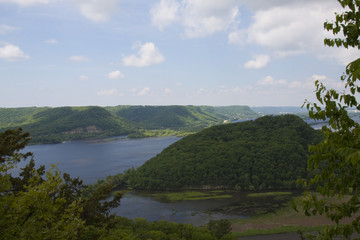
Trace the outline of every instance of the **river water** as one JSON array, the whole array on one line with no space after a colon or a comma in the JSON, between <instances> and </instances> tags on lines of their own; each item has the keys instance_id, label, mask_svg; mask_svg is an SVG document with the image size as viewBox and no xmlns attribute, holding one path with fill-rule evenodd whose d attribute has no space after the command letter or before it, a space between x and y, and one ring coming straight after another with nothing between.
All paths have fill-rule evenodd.
<instances>
[{"instance_id":1,"label":"river water","mask_svg":"<svg viewBox=\"0 0 360 240\"><path fill-rule=\"evenodd\" d=\"M68 173L73 177L79 177L87 184L95 183L98 179L102 179L109 175L113 175L124 172L128 168L141 166L144 162L160 153L166 147L180 139L179 137L169 137L134 139L126 139L121 137L92 141L75 141L59 144L26 146L25 151L33 152L36 166L44 165L48 168L53 164L57 164L60 171ZM142 217L150 221L167 220L182 223L190 223L196 225L202 225L208 223L209 220L240 218L245 218L254 214L272 211L282 206L291 196L286 199L265 198L253 199L246 197L247 193L232 192L226 193L232 195L232 198L226 198L207 200L168 202L162 202L152 198L151 194L145 192L131 191L126 194L121 200L120 206L113 210L117 215L132 218ZM22 163L19 167L25 166Z\"/></svg>"},{"instance_id":2,"label":"river water","mask_svg":"<svg viewBox=\"0 0 360 240\"><path fill-rule=\"evenodd\" d=\"M119 137L115 138L87 141L75 141L58 144L36 145L26 147L24 151L29 151L34 153L34 158L37 166L44 165L48 167L52 164L58 164L58 168L63 172L69 173L73 177L80 177L85 184L90 184L95 183L98 179L102 179L109 175L114 175L132 167L139 167L146 161L162 151L166 147L180 139L179 137L170 137L135 139L127 139Z\"/></svg>"}]
</instances>

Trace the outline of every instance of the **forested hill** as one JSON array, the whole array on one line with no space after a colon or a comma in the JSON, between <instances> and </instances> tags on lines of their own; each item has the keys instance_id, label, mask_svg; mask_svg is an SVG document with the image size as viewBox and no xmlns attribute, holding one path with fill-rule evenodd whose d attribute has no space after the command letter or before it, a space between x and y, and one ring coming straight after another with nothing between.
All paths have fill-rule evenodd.
<instances>
[{"instance_id":1,"label":"forested hill","mask_svg":"<svg viewBox=\"0 0 360 240\"><path fill-rule=\"evenodd\" d=\"M35 107L23 108L0 108L0 132L6 129L22 127L26 131L30 132L33 139L32 143L52 143L77 139L83 139L115 136L131 134L132 137L155 136L181 134L185 134L189 132L195 132L209 126L220 124L234 116L238 118L250 118L257 114L245 106L218 107L204 106L127 106L105 107L89 106L87 107L63 107L51 108L45 107L39 108Z\"/></svg>"},{"instance_id":2,"label":"forested hill","mask_svg":"<svg viewBox=\"0 0 360 240\"><path fill-rule=\"evenodd\" d=\"M134 123L110 113L101 107L61 107L57 108L41 108L41 110L34 109L35 111L31 114L26 116L26 121L21 124L12 123L11 127L22 127L25 132L29 132L35 143L45 143L58 142L75 139L80 139L105 136L124 135L135 131L136 127Z\"/></svg>"},{"instance_id":3,"label":"forested hill","mask_svg":"<svg viewBox=\"0 0 360 240\"><path fill-rule=\"evenodd\" d=\"M136 189L177 189L196 188L200 189L209 188L233 188L245 190L254 189L287 189L296 188L296 180L307 175L306 167L309 144L318 142L321 138L321 133L313 129L300 118L293 115L283 115L281 116L265 116L252 121L214 126L192 135L187 136L163 150L164 151L148 161L136 170L129 170L126 177L129 184Z\"/></svg>"},{"instance_id":4,"label":"forested hill","mask_svg":"<svg viewBox=\"0 0 360 240\"><path fill-rule=\"evenodd\" d=\"M222 116L215 113L216 112L210 109L214 108L210 106L208 112L201 107L193 106L174 106L127 106L107 107L107 110L114 113L119 116L129 120L138 124L138 126L147 129L162 129L185 130L199 130L210 125L218 124L223 122Z\"/></svg>"}]
</instances>

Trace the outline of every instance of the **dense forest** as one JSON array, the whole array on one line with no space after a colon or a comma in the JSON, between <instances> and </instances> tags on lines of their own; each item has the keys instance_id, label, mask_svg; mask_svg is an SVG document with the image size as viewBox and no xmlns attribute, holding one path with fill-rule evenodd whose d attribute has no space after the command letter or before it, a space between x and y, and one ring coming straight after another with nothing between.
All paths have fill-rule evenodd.
<instances>
[{"instance_id":1,"label":"dense forest","mask_svg":"<svg viewBox=\"0 0 360 240\"><path fill-rule=\"evenodd\" d=\"M313 129L300 118L294 115L283 115L279 116L265 116L252 121L214 126L192 135L187 136L163 150L164 151L148 161L136 170L129 170L126 176L127 182L136 189L180 189L195 188L199 189L216 188L233 188L241 190L288 189L296 188L297 179L306 177L308 173L306 169L307 164L308 146L320 141L322 137L321 133Z\"/></svg>"},{"instance_id":2,"label":"dense forest","mask_svg":"<svg viewBox=\"0 0 360 240\"><path fill-rule=\"evenodd\" d=\"M258 115L246 106L213 107L209 106L127 106L105 107L87 106L89 107L67 107L49 108L45 107L39 108L35 107L23 108L0 108L0 132L9 129L15 129L19 127L30 133L33 139L30 143L53 143L78 139L84 139L106 137L125 135L132 137L162 136L167 135L184 135L198 131L206 127L223 123L227 119L251 118Z\"/></svg>"}]
</instances>

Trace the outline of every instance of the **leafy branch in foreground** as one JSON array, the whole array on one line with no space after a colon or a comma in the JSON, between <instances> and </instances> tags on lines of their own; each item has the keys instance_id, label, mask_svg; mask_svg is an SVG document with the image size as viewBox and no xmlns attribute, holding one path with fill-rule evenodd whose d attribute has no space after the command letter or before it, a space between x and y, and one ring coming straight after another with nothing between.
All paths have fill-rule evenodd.
<instances>
[{"instance_id":1,"label":"leafy branch in foreground","mask_svg":"<svg viewBox=\"0 0 360 240\"><path fill-rule=\"evenodd\" d=\"M328 89L319 81L315 82L317 99L320 103L310 103L306 101L305 104L309 111L309 116L314 119L319 120L329 119L329 125L322 128L325 136L324 140L315 146L309 147L312 154L308 161L308 168L319 172L310 181L304 182L308 188L317 192L307 192L299 204L306 215L324 215L333 221L334 225L327 227L316 236L308 236L313 239L331 239L337 236L348 238L355 233L360 234L360 125L348 115L348 109L353 108L360 110L358 99L360 91L359 83L360 77L360 58L346 65L345 73L340 77L344 84L344 92L339 92L333 89ZM338 0L344 10L344 13L337 13L335 22L325 22L324 27L327 31L331 31L334 35L343 34L344 38L325 39L324 44L331 47L360 48L359 42L360 30L360 0ZM333 200L328 202L329 197Z\"/></svg>"}]
</instances>

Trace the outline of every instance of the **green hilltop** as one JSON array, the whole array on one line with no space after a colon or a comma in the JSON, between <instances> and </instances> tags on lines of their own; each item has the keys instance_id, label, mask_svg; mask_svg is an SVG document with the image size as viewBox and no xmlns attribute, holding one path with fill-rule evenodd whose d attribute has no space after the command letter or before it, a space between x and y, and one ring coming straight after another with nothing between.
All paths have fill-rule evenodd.
<instances>
[{"instance_id":1,"label":"green hilltop","mask_svg":"<svg viewBox=\"0 0 360 240\"><path fill-rule=\"evenodd\" d=\"M127 172L126 178L131 187L138 189L166 190L177 189L214 189L219 188L249 190L282 189L295 189L297 179L306 177L308 173L306 169L308 150L308 146L319 141L322 137L321 133L313 129L300 118L294 115L283 115L281 116L265 116L255 120L238 123L220 125L205 129L195 134L187 136L168 147L155 157L149 160L136 170L132 169Z\"/></svg>"},{"instance_id":2,"label":"green hilltop","mask_svg":"<svg viewBox=\"0 0 360 240\"><path fill-rule=\"evenodd\" d=\"M31 143L54 143L78 139L83 139L107 137L126 135L130 137L139 137L173 135L184 135L196 132L210 126L221 124L226 120L237 118L250 118L257 115L249 107L245 106L214 107L208 106L121 106L109 107L88 106L84 107L58 107L54 108L44 107L39 108L35 107L21 108L0 108L0 131L21 127L25 131L30 133L33 139Z\"/></svg>"}]
</instances>

